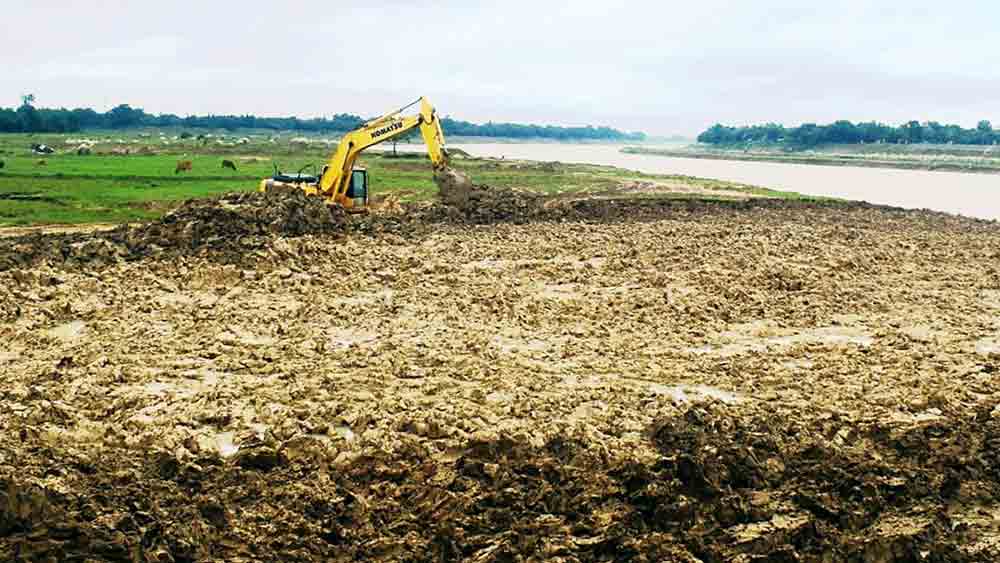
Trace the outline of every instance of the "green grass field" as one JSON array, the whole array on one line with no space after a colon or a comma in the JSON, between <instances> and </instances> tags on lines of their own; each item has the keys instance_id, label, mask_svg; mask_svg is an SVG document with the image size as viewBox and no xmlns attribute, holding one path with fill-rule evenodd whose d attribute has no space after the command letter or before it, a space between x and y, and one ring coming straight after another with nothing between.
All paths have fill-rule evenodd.
<instances>
[{"instance_id":1,"label":"green grass field","mask_svg":"<svg viewBox=\"0 0 1000 563\"><path fill-rule=\"evenodd\" d=\"M243 146L220 140L204 145L195 139L179 140L132 136L124 139L117 133L111 135L0 135L0 159L5 163L0 172L0 225L15 226L58 224L114 223L155 219L185 199L209 196L225 192L257 189L261 178L272 175L275 163L287 173L311 164L320 169L333 149L325 145L295 146L286 140L273 142L261 134ZM452 165L468 173L476 183L523 188L550 194L607 191L629 181L654 181L778 197L799 196L693 178L646 175L608 167L455 158ZM368 168L373 196L395 193L404 201L429 200L437 193L430 164L425 157L394 158L373 152L364 155L360 163ZM100 141L89 156L78 156L67 140L71 138L88 138ZM31 154L31 143L49 144L57 153L43 156ZM140 151L144 146L149 154L111 155L112 150L121 146ZM177 160L192 160L193 171L174 174ZM222 168L223 158L235 161L239 171Z\"/></svg>"}]
</instances>

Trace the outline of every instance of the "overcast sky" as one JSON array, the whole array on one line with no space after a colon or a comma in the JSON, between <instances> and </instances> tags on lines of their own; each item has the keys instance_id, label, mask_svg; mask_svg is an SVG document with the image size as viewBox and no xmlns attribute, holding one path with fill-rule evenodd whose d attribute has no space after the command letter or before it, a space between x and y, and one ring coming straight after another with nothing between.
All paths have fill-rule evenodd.
<instances>
[{"instance_id":1,"label":"overcast sky","mask_svg":"<svg viewBox=\"0 0 1000 563\"><path fill-rule=\"evenodd\" d=\"M980 118L1000 122L1000 47L997 40L1000 2L981 0L883 2L852 0L818 3L807 0L640 2L516 0L419 2L415 0L198 1L4 0L0 26L0 106L17 106L20 94L35 93L40 106L93 107L103 110L124 102L151 112L320 116L341 113L376 115L426 94L443 114L467 120L606 125L655 134L695 134L717 120L726 123L880 120L895 124L911 119L975 124Z\"/></svg>"}]
</instances>

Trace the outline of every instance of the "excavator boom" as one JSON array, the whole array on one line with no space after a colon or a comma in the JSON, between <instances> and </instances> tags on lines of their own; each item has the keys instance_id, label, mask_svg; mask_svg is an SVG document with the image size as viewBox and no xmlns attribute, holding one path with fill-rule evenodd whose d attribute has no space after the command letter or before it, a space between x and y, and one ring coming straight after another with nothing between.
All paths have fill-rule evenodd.
<instances>
[{"instance_id":1,"label":"excavator boom","mask_svg":"<svg viewBox=\"0 0 1000 563\"><path fill-rule=\"evenodd\" d=\"M426 98L421 97L410 105L372 120L343 136L318 179L310 178L301 182L287 176L280 176L262 181L261 191L278 188L286 188L293 185L304 190L307 194L324 196L330 203L337 203L350 210L362 211L367 197L367 177L363 170L355 170L356 162L362 151L374 145L397 138L419 127L435 171L448 167L448 157L440 122L433 107ZM419 102L421 111L415 115L403 115L404 111Z\"/></svg>"}]
</instances>

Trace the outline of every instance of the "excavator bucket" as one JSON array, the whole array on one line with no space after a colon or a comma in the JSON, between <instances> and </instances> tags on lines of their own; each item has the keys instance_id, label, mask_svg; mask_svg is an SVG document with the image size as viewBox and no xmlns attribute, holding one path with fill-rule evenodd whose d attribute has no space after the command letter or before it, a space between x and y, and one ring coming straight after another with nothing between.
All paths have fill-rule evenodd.
<instances>
[{"instance_id":1,"label":"excavator bucket","mask_svg":"<svg viewBox=\"0 0 1000 563\"><path fill-rule=\"evenodd\" d=\"M446 166L435 171L434 179L439 189L439 195L444 202L459 207L464 207L468 204L470 196L474 186L470 179L463 173L450 167Z\"/></svg>"}]
</instances>

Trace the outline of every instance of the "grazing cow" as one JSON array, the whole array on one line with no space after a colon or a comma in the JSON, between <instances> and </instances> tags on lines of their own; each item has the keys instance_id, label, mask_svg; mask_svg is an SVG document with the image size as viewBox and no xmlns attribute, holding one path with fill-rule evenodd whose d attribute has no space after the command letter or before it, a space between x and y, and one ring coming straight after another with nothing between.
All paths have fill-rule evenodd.
<instances>
[{"instance_id":1,"label":"grazing cow","mask_svg":"<svg viewBox=\"0 0 1000 563\"><path fill-rule=\"evenodd\" d=\"M80 156L87 156L92 154L92 150L91 147L85 144L81 144L76 150L76 154Z\"/></svg>"},{"instance_id":2,"label":"grazing cow","mask_svg":"<svg viewBox=\"0 0 1000 563\"><path fill-rule=\"evenodd\" d=\"M234 171L238 171L236 165L233 161L229 160L223 160L222 163L222 168L224 169L228 168Z\"/></svg>"},{"instance_id":3,"label":"grazing cow","mask_svg":"<svg viewBox=\"0 0 1000 563\"><path fill-rule=\"evenodd\" d=\"M54 149L46 145L42 144L32 144L31 148L33 153L38 154L50 154L54 153Z\"/></svg>"},{"instance_id":4,"label":"grazing cow","mask_svg":"<svg viewBox=\"0 0 1000 563\"><path fill-rule=\"evenodd\" d=\"M175 170L175 175L182 171L192 171L192 161L178 161Z\"/></svg>"}]
</instances>

